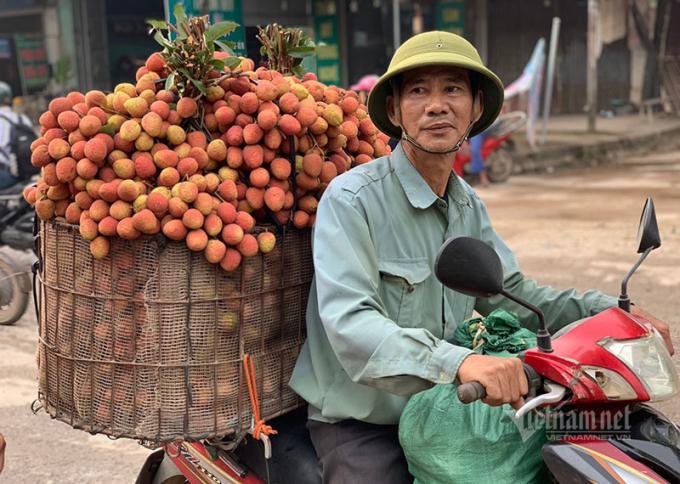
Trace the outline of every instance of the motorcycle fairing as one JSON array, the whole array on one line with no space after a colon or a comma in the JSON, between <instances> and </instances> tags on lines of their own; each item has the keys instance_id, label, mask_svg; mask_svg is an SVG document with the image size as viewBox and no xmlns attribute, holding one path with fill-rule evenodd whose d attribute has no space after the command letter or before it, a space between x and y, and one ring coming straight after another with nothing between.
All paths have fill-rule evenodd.
<instances>
[{"instance_id":1,"label":"motorcycle fairing","mask_svg":"<svg viewBox=\"0 0 680 484\"><path fill-rule=\"evenodd\" d=\"M597 439L589 441L574 441L564 440L549 443L543 446L542 453L545 464L559 483L590 483L594 482L603 483L664 483L668 482L651 469L641 463L637 462L617 448L611 442Z\"/></svg>"},{"instance_id":2,"label":"motorcycle fairing","mask_svg":"<svg viewBox=\"0 0 680 484\"><path fill-rule=\"evenodd\" d=\"M672 447L666 446L658 443L634 439L625 439L620 441L612 441L612 444L629 456L637 461L641 462L672 482L680 482L680 451Z\"/></svg>"},{"instance_id":3,"label":"motorcycle fairing","mask_svg":"<svg viewBox=\"0 0 680 484\"><path fill-rule=\"evenodd\" d=\"M524 354L524 361L546 378L568 388L573 393L569 403L588 402L610 402L608 398L592 378L585 377L581 366L590 366L606 368L616 372L631 385L637 396L636 401L648 401L650 397L640 379L621 361L597 343L608 338L617 340L637 339L648 335L648 330L638 318L617 308L610 308L594 316L585 319L578 325L552 341L553 353L544 353L534 349L527 350Z\"/></svg>"},{"instance_id":4,"label":"motorcycle fairing","mask_svg":"<svg viewBox=\"0 0 680 484\"><path fill-rule=\"evenodd\" d=\"M182 442L178 444L169 444L167 452L171 457L173 462L186 478L190 484L237 484L241 483L246 484L262 484L262 481L250 473L240 477L219 458L214 461L201 442Z\"/></svg>"}]
</instances>

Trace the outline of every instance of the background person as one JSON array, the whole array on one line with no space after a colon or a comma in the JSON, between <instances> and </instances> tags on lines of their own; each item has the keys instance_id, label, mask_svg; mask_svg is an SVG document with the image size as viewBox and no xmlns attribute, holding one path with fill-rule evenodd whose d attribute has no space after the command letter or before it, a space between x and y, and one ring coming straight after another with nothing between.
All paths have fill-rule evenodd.
<instances>
[{"instance_id":1,"label":"background person","mask_svg":"<svg viewBox=\"0 0 680 484\"><path fill-rule=\"evenodd\" d=\"M36 172L30 163L30 144L36 137L30 119L25 115L17 113L12 109L12 90L8 83L0 81L0 189L8 188L20 181L23 177L21 172Z\"/></svg>"}]
</instances>

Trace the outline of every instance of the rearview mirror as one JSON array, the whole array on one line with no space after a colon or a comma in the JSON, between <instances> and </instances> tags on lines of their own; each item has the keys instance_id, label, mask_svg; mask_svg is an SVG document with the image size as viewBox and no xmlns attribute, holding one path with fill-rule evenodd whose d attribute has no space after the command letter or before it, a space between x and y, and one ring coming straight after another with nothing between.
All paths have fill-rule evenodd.
<instances>
[{"instance_id":1,"label":"rearview mirror","mask_svg":"<svg viewBox=\"0 0 680 484\"><path fill-rule=\"evenodd\" d=\"M641 253L658 248L661 244L657 221L656 219L654 205L651 197L648 197L645 204L641 217L637 234L637 253Z\"/></svg>"},{"instance_id":2,"label":"rearview mirror","mask_svg":"<svg viewBox=\"0 0 680 484\"><path fill-rule=\"evenodd\" d=\"M653 250L661 246L660 237L655 212L654 205L651 197L648 197L645 203L638 228L637 237L637 253L641 254L638 260L624 277L621 284L621 291L618 302L618 306L625 311L630 312L631 303L627 293L627 285L630 279L633 274L649 254Z\"/></svg>"},{"instance_id":3,"label":"rearview mirror","mask_svg":"<svg viewBox=\"0 0 680 484\"><path fill-rule=\"evenodd\" d=\"M440 249L435 262L435 275L446 287L469 296L477 298L486 298L500 294L532 311L539 317L539 328L537 332L537 344L540 351L545 352L552 352L550 336L546 329L544 315L539 308L505 290L503 286L504 282L503 268L500 258L492 247L479 240L468 237L451 238L445 241Z\"/></svg>"},{"instance_id":4,"label":"rearview mirror","mask_svg":"<svg viewBox=\"0 0 680 484\"><path fill-rule=\"evenodd\" d=\"M459 237L457 238L449 238L440 249L435 262L435 275L446 287L469 296L485 298L501 293L503 289L503 273L501 261L494 249L482 241L467 237Z\"/></svg>"}]
</instances>

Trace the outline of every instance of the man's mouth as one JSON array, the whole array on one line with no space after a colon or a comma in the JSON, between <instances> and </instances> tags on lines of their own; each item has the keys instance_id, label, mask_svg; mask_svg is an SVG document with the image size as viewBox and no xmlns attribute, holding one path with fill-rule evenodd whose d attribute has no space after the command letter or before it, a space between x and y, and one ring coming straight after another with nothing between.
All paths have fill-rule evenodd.
<instances>
[{"instance_id":1,"label":"man's mouth","mask_svg":"<svg viewBox=\"0 0 680 484\"><path fill-rule=\"evenodd\" d=\"M431 131L443 131L451 129L455 129L453 125L449 123L435 123L425 127L426 130Z\"/></svg>"}]
</instances>

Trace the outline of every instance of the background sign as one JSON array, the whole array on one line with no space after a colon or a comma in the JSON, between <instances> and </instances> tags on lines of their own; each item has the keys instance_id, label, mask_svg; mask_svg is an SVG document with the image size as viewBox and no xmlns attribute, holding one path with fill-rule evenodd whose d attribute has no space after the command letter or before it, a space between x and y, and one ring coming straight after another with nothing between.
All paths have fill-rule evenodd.
<instances>
[{"instance_id":1,"label":"background sign","mask_svg":"<svg viewBox=\"0 0 680 484\"><path fill-rule=\"evenodd\" d=\"M48 84L50 75L49 65L44 44L44 38L39 35L32 35L16 34L15 40L19 72L21 80L23 92L34 91L43 88Z\"/></svg>"},{"instance_id":2,"label":"background sign","mask_svg":"<svg viewBox=\"0 0 680 484\"><path fill-rule=\"evenodd\" d=\"M339 37L339 25L335 2L334 0L318 0L313 3L315 38L317 44L323 43L324 45L317 45L317 74L320 82L331 85L340 85L342 77L341 72Z\"/></svg>"},{"instance_id":3,"label":"background sign","mask_svg":"<svg viewBox=\"0 0 680 484\"><path fill-rule=\"evenodd\" d=\"M451 32L455 34L463 36L465 32L465 1L444 0L437 4L436 27L437 29Z\"/></svg>"}]
</instances>

